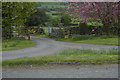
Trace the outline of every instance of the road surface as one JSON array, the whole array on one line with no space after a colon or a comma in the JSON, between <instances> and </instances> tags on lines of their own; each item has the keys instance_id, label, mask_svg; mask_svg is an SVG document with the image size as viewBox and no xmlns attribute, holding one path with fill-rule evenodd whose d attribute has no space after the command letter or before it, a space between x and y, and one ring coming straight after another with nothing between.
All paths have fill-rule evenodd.
<instances>
[{"instance_id":1,"label":"road surface","mask_svg":"<svg viewBox=\"0 0 120 80\"><path fill-rule=\"evenodd\" d=\"M42 67L41 65L36 67L32 67L26 68L24 67L20 68L3 68L2 71L2 77L5 78L117 78L118 76L118 65L116 64L112 65L77 65L50 65ZM12 59L22 57L28 56L27 57L44 56L49 55L57 53L62 50L69 49L98 49L96 50L103 49L107 49L105 50L112 48L118 48L118 46L113 46L99 45L87 44L75 43L65 42L57 41L50 39L47 38L31 37L32 40L37 42L37 45L34 47L27 48L19 50L11 51L2 51L2 58L3 60L8 59Z\"/></svg>"},{"instance_id":2,"label":"road surface","mask_svg":"<svg viewBox=\"0 0 120 80\"><path fill-rule=\"evenodd\" d=\"M52 39L45 38L35 37L32 36L31 39L32 40L38 43L37 44L35 47L32 47L19 50L9 51L2 51L2 58L3 60L8 59L12 59L22 57L28 56L26 57L44 56L49 55L57 53L62 50L69 49L107 49L114 48L118 48L118 46L114 46L100 45L86 44L78 43L64 42L60 41L56 41Z\"/></svg>"},{"instance_id":3,"label":"road surface","mask_svg":"<svg viewBox=\"0 0 120 80\"><path fill-rule=\"evenodd\" d=\"M2 77L5 78L118 78L118 65L116 64L113 65L113 64L109 65L77 65L79 66L73 65L70 66L66 65L53 65L39 66L31 68L30 67L28 68L22 67L24 68L4 68L3 70Z\"/></svg>"}]
</instances>

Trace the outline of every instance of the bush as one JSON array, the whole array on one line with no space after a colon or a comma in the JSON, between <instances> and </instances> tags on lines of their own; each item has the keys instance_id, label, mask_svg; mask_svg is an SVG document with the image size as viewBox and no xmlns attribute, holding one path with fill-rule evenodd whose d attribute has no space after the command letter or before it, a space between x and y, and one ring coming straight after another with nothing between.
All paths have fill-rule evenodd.
<instances>
[{"instance_id":1,"label":"bush","mask_svg":"<svg viewBox=\"0 0 120 80\"><path fill-rule=\"evenodd\" d=\"M95 39L100 38L101 39L114 38L118 37L119 36L109 35L110 36L104 35L100 36L96 35L73 35L72 38L74 40L82 40Z\"/></svg>"},{"instance_id":2,"label":"bush","mask_svg":"<svg viewBox=\"0 0 120 80\"><path fill-rule=\"evenodd\" d=\"M28 31L30 34L34 34L35 32L35 30L33 28L32 30L28 29Z\"/></svg>"},{"instance_id":3,"label":"bush","mask_svg":"<svg viewBox=\"0 0 120 80\"><path fill-rule=\"evenodd\" d=\"M61 19L61 23L64 23L64 26L66 26L70 25L72 20L71 19L69 15L67 14L66 14L62 16Z\"/></svg>"},{"instance_id":4,"label":"bush","mask_svg":"<svg viewBox=\"0 0 120 80\"><path fill-rule=\"evenodd\" d=\"M87 24L85 23L80 23L78 27L73 27L69 28L70 34L74 34L85 35L91 34L91 27L87 26Z\"/></svg>"},{"instance_id":5,"label":"bush","mask_svg":"<svg viewBox=\"0 0 120 80\"><path fill-rule=\"evenodd\" d=\"M2 39L4 40L5 39L9 39L13 37L13 33L12 35L13 31L13 29L12 28L2 27Z\"/></svg>"},{"instance_id":6,"label":"bush","mask_svg":"<svg viewBox=\"0 0 120 80\"><path fill-rule=\"evenodd\" d=\"M79 24L80 30L79 28L80 32L79 30L81 36L82 35L90 34L90 27L85 23L81 23Z\"/></svg>"},{"instance_id":7,"label":"bush","mask_svg":"<svg viewBox=\"0 0 120 80\"><path fill-rule=\"evenodd\" d=\"M52 26L56 27L59 26L60 20L58 17L57 18L53 18L51 21Z\"/></svg>"},{"instance_id":8,"label":"bush","mask_svg":"<svg viewBox=\"0 0 120 80\"><path fill-rule=\"evenodd\" d=\"M64 31L61 29L56 29L55 31L55 28L54 31L51 31L53 32L49 34L49 37L54 38L63 38L64 36Z\"/></svg>"},{"instance_id":9,"label":"bush","mask_svg":"<svg viewBox=\"0 0 120 80\"><path fill-rule=\"evenodd\" d=\"M36 33L35 31L35 33L40 34L44 34L45 33L43 28L35 28Z\"/></svg>"},{"instance_id":10,"label":"bush","mask_svg":"<svg viewBox=\"0 0 120 80\"><path fill-rule=\"evenodd\" d=\"M49 17L45 12L43 9L36 9L35 8L36 12L28 17L25 24L27 26L34 26L45 25L45 22L47 22L49 18Z\"/></svg>"},{"instance_id":11,"label":"bush","mask_svg":"<svg viewBox=\"0 0 120 80\"><path fill-rule=\"evenodd\" d=\"M44 34L44 29L38 26L30 26L28 30L29 33L32 34Z\"/></svg>"},{"instance_id":12,"label":"bush","mask_svg":"<svg viewBox=\"0 0 120 80\"><path fill-rule=\"evenodd\" d=\"M70 34L80 34L80 27L73 27L68 29L70 32Z\"/></svg>"}]
</instances>

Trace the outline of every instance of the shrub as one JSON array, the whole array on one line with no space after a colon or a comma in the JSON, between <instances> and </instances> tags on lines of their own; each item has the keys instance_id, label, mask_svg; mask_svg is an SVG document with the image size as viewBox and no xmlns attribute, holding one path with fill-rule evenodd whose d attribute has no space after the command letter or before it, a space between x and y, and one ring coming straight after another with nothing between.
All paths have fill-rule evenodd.
<instances>
[{"instance_id":1,"label":"shrub","mask_svg":"<svg viewBox=\"0 0 120 80\"><path fill-rule=\"evenodd\" d=\"M61 20L57 17L58 18L53 18L51 21L52 26L57 27L59 25L60 21Z\"/></svg>"},{"instance_id":2,"label":"shrub","mask_svg":"<svg viewBox=\"0 0 120 80\"><path fill-rule=\"evenodd\" d=\"M80 30L79 28L80 32L79 30L80 34L81 35L90 34L90 27L85 23L81 23L79 24Z\"/></svg>"},{"instance_id":3,"label":"shrub","mask_svg":"<svg viewBox=\"0 0 120 80\"><path fill-rule=\"evenodd\" d=\"M45 25L45 22L47 22L49 18L49 17L45 12L43 9L36 9L35 8L36 12L28 17L25 24L27 26L34 26Z\"/></svg>"},{"instance_id":4,"label":"shrub","mask_svg":"<svg viewBox=\"0 0 120 80\"><path fill-rule=\"evenodd\" d=\"M44 34L45 33L43 28L38 28L40 27L36 28L35 29L36 32L34 33L40 34Z\"/></svg>"},{"instance_id":5,"label":"shrub","mask_svg":"<svg viewBox=\"0 0 120 80\"><path fill-rule=\"evenodd\" d=\"M61 29L56 29L55 31L55 28L54 31L51 31L53 32L49 34L49 37L56 38L63 38L64 36L64 31Z\"/></svg>"},{"instance_id":6,"label":"shrub","mask_svg":"<svg viewBox=\"0 0 120 80\"><path fill-rule=\"evenodd\" d=\"M33 28L32 30L28 29L28 31L30 34L34 34L35 32L35 30Z\"/></svg>"},{"instance_id":7,"label":"shrub","mask_svg":"<svg viewBox=\"0 0 120 80\"><path fill-rule=\"evenodd\" d=\"M75 40L82 40L95 39L99 38L102 39L113 38L117 38L119 36L109 35L110 36L104 35L100 36L96 35L72 35L72 39Z\"/></svg>"},{"instance_id":8,"label":"shrub","mask_svg":"<svg viewBox=\"0 0 120 80\"><path fill-rule=\"evenodd\" d=\"M85 35L91 34L91 28L89 26L88 27L86 23L80 23L78 27L73 27L69 28L70 34L74 34Z\"/></svg>"},{"instance_id":9,"label":"shrub","mask_svg":"<svg viewBox=\"0 0 120 80\"><path fill-rule=\"evenodd\" d=\"M66 14L62 16L61 19L61 23L64 23L64 26L66 26L70 25L72 20L71 19L69 15L67 14Z\"/></svg>"}]
</instances>

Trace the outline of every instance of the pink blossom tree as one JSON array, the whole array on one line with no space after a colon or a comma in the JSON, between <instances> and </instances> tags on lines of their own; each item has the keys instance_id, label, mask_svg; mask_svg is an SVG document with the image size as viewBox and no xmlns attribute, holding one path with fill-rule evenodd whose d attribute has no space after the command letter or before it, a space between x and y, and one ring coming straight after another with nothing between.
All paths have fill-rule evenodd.
<instances>
[{"instance_id":1,"label":"pink blossom tree","mask_svg":"<svg viewBox=\"0 0 120 80\"><path fill-rule=\"evenodd\" d=\"M99 22L103 24L105 32L107 33L105 34L110 34L110 28L114 23L118 23L118 16L120 11L119 11L118 7L120 4L117 2L81 2L83 3L79 2L71 2L69 7L65 9L70 10L71 14L70 12L70 16L71 16L76 19L77 18L78 20L82 19L82 22Z\"/></svg>"}]
</instances>

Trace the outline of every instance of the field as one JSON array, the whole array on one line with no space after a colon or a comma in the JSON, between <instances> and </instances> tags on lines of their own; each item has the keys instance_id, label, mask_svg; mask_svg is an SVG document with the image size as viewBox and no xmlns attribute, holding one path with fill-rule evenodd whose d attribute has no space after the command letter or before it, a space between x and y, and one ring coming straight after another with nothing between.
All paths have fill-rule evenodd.
<instances>
[{"instance_id":1,"label":"field","mask_svg":"<svg viewBox=\"0 0 120 80\"><path fill-rule=\"evenodd\" d=\"M68 42L79 43L84 43L93 44L106 45L119 45L118 42L118 37L116 36L110 36L112 37L108 36L85 36L87 35L83 36L85 35L81 36L80 35L76 36L74 38L74 36L70 38L67 39L61 38L55 40Z\"/></svg>"},{"instance_id":2,"label":"field","mask_svg":"<svg viewBox=\"0 0 120 80\"><path fill-rule=\"evenodd\" d=\"M15 50L21 49L34 46L36 45L36 42L30 40L26 40L23 38L11 38L13 39L3 40L2 43L2 51Z\"/></svg>"},{"instance_id":3,"label":"field","mask_svg":"<svg viewBox=\"0 0 120 80\"><path fill-rule=\"evenodd\" d=\"M62 2L39 2L37 8L53 8L51 9L56 8L65 8L67 6L65 2L64 3Z\"/></svg>"}]
</instances>

